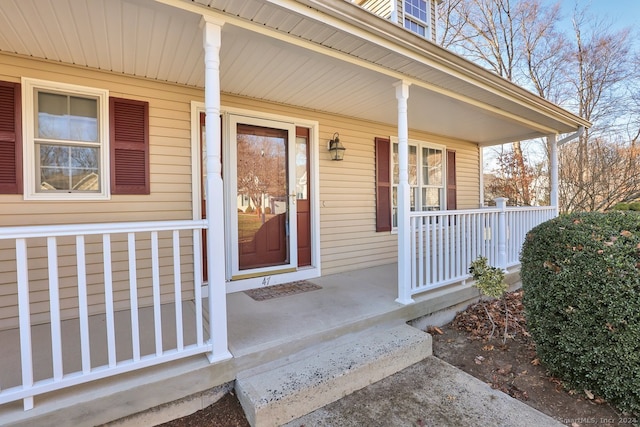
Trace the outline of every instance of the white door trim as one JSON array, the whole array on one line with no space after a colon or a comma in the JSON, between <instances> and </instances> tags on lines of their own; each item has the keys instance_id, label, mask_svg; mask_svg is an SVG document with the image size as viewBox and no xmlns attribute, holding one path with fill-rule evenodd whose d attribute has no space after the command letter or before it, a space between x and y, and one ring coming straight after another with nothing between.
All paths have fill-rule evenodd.
<instances>
[{"instance_id":1,"label":"white door trim","mask_svg":"<svg viewBox=\"0 0 640 427\"><path fill-rule=\"evenodd\" d=\"M229 140L229 126L228 115L232 114L290 123L297 126L310 128L309 149L311 200L310 199L312 249L311 260L311 266L301 267L292 272L238 280L233 281L227 280L227 293L237 292L260 287L285 283L293 281L310 279L321 276L320 235L320 207L319 174L319 125L318 121L302 119L281 115L231 107L227 107L223 105L220 110L223 115L223 143ZM191 146L192 168L192 205L193 219L201 219L201 176L199 134L199 114L204 111L204 103L199 101L191 101ZM225 165L223 172L227 170L228 158L224 157L230 151L227 143L223 150L223 161ZM225 223L229 224L229 218L225 217Z\"/></svg>"}]
</instances>

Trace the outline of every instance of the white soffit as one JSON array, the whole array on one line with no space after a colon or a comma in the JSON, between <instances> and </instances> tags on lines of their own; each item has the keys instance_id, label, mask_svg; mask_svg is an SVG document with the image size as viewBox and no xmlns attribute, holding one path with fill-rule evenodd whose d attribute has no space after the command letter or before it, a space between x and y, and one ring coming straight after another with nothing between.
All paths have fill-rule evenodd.
<instances>
[{"instance_id":1,"label":"white soffit","mask_svg":"<svg viewBox=\"0 0 640 427\"><path fill-rule=\"evenodd\" d=\"M224 92L286 104L394 125L397 121L397 102L395 97L394 78L329 57L312 53L302 48L269 38L257 39L248 31L225 25L221 53L221 82ZM409 98L409 123L412 128L436 134L485 143L506 139L511 141L526 132L520 125L506 121L496 114L488 114L481 109L443 95L412 85Z\"/></svg>"},{"instance_id":2,"label":"white soffit","mask_svg":"<svg viewBox=\"0 0 640 427\"><path fill-rule=\"evenodd\" d=\"M385 20L381 19L342 0L302 0L298 2L289 2L282 0L251 0L240 2L232 0L195 0L195 2L216 10L232 18L228 21L234 26L240 19L241 27L283 40L288 36L288 44L305 45L301 41L308 42L305 48L325 54L324 60L337 56L351 63L359 61L358 71L364 74L364 69L372 69L394 79L406 79L430 91L437 101L439 94L457 99L457 106L467 106L467 111L449 111L449 115L456 115L461 122L464 113L474 109L476 114L488 115L477 121L490 126L503 126L504 130L496 129L502 136L496 139L488 138L472 139L482 143L497 143L527 137L543 135L554 131L569 132L586 123L577 117L457 56L414 35ZM377 39L381 44L369 40L365 28L386 25L386 29L407 38L418 47L402 48L381 37ZM348 10L352 26L336 18L341 10ZM475 132L467 136L489 135L489 132ZM279 4L290 7L296 11L282 9ZM434 61L434 52L444 58ZM340 75L334 74L334 81L340 79ZM329 14L324 16L318 9L325 11ZM449 68L454 63L458 64Z\"/></svg>"},{"instance_id":3,"label":"white soffit","mask_svg":"<svg viewBox=\"0 0 640 427\"><path fill-rule=\"evenodd\" d=\"M1 0L0 15L0 51L8 52L104 70L195 86L203 86L202 32L199 26L200 16L149 1L87 0Z\"/></svg>"},{"instance_id":4,"label":"white soffit","mask_svg":"<svg viewBox=\"0 0 640 427\"><path fill-rule=\"evenodd\" d=\"M223 27L221 55L221 84L223 92L395 125L397 117L394 83L401 77L412 81L409 102L409 127L432 133L486 144L511 141L541 134L552 128L567 133L572 127L525 105L475 84L471 81L372 42L352 32L307 16L286 10L274 3L261 0L237 0L197 1L202 7L190 1L163 0L168 3L188 6L191 12L149 0L2 0L0 11L0 51L2 51L197 87L204 87L204 65L199 11L206 14L211 7L230 21Z\"/></svg>"}]
</instances>

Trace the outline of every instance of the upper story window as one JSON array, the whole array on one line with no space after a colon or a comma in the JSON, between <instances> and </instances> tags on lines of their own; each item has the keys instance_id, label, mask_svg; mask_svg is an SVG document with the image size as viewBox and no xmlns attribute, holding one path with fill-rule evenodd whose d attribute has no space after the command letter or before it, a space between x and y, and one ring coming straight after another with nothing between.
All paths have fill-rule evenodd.
<instances>
[{"instance_id":1,"label":"upper story window","mask_svg":"<svg viewBox=\"0 0 640 427\"><path fill-rule=\"evenodd\" d=\"M107 198L107 180L108 102L108 93L104 90L35 80L24 79L25 99L25 146L26 195L30 198Z\"/></svg>"},{"instance_id":2,"label":"upper story window","mask_svg":"<svg viewBox=\"0 0 640 427\"><path fill-rule=\"evenodd\" d=\"M429 34L428 30L429 26L429 8L426 0L404 0L404 27L415 33L416 33L426 38Z\"/></svg>"}]
</instances>

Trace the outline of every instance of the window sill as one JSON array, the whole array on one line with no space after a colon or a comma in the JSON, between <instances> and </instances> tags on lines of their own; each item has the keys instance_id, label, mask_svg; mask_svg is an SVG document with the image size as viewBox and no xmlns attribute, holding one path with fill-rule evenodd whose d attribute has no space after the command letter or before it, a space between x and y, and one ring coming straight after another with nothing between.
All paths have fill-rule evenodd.
<instances>
[{"instance_id":1,"label":"window sill","mask_svg":"<svg viewBox=\"0 0 640 427\"><path fill-rule=\"evenodd\" d=\"M45 194L36 193L34 194L26 194L25 192L24 199L26 201L93 201L110 200L110 194L79 194L67 193Z\"/></svg>"}]
</instances>

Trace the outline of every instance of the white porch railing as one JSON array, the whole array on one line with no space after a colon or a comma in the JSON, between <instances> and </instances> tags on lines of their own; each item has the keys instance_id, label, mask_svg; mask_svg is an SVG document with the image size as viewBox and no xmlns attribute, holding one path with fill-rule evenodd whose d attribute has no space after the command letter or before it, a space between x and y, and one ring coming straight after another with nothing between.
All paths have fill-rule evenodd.
<instances>
[{"instance_id":1,"label":"white porch railing","mask_svg":"<svg viewBox=\"0 0 640 427\"><path fill-rule=\"evenodd\" d=\"M217 310L214 298L208 297L208 309L203 308L201 232L206 228L206 221L151 222L67 225L0 228L0 252L15 253L14 275L17 289L19 344L20 384L0 385L0 404L23 399L25 410L33 408L34 396L66 387L202 353L208 353L211 360L225 358L213 354L212 337L219 336L209 314ZM50 326L50 350L46 378L42 378L42 368L34 364L34 355L41 360L42 343L32 342L32 332L43 325ZM80 355L72 355L76 363L66 364L69 358L67 321L70 312L75 320L74 340L79 341ZM100 315L101 338L96 336L92 317ZM182 311L185 301L192 301L193 310ZM39 289L29 289L39 281L43 284ZM185 334L188 325L190 330L188 340ZM9 365L1 361L3 369ZM95 366L96 358L102 362Z\"/></svg>"},{"instance_id":2,"label":"white porch railing","mask_svg":"<svg viewBox=\"0 0 640 427\"><path fill-rule=\"evenodd\" d=\"M410 221L411 295L465 280L470 277L468 270L470 263L479 256L487 257L490 264L504 269L519 264L519 253L527 232L537 225L554 217L556 213L555 207L530 207L506 208L502 202L498 207L469 210L414 212L409 213Z\"/></svg>"}]
</instances>

